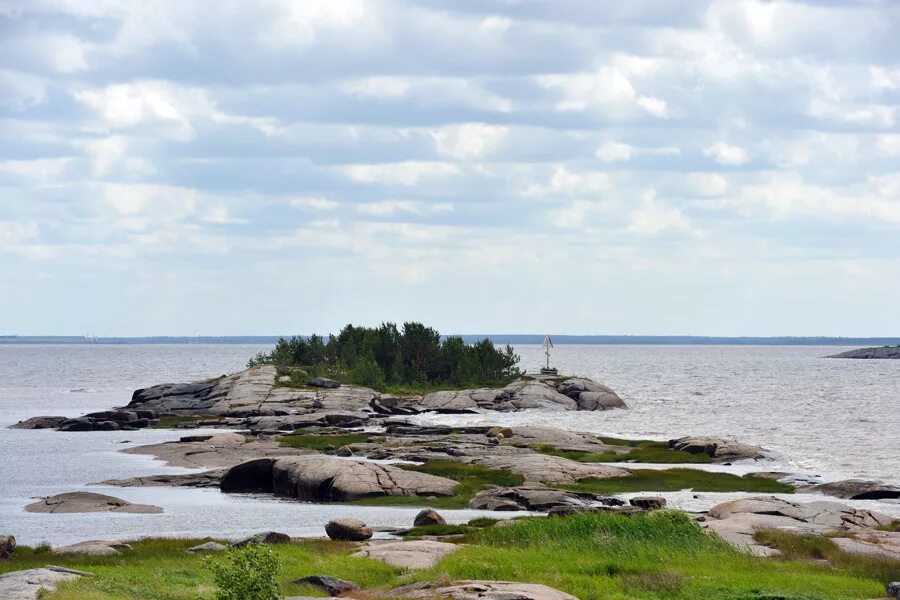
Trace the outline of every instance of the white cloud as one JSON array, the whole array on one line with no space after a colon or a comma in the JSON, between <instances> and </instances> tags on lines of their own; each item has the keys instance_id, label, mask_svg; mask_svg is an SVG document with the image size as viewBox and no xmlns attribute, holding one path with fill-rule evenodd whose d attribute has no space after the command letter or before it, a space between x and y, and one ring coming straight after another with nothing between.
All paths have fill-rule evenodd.
<instances>
[{"instance_id":1,"label":"white cloud","mask_svg":"<svg viewBox=\"0 0 900 600\"><path fill-rule=\"evenodd\" d=\"M608 141L599 147L594 155L603 162L609 163L623 161L629 161L632 157L634 153L634 149L630 145L614 141Z\"/></svg>"},{"instance_id":2,"label":"white cloud","mask_svg":"<svg viewBox=\"0 0 900 600\"><path fill-rule=\"evenodd\" d=\"M299 197L290 199L289 203L292 207L318 211L330 211L338 209L341 204L337 202L324 197L316 197Z\"/></svg>"},{"instance_id":3,"label":"white cloud","mask_svg":"<svg viewBox=\"0 0 900 600\"><path fill-rule=\"evenodd\" d=\"M405 213L413 215L422 215L428 213L444 213L453 212L455 206L451 203L442 202L436 203L423 203L408 201L384 200L381 201L357 205L357 210L360 214L381 217L394 215L398 213Z\"/></svg>"},{"instance_id":4,"label":"white cloud","mask_svg":"<svg viewBox=\"0 0 900 600\"><path fill-rule=\"evenodd\" d=\"M599 194L612 190L612 183L608 174L594 171L580 172L571 171L566 166L558 166L554 170L548 182L528 185L523 191L523 195L528 196L559 195L557 194L586 196Z\"/></svg>"},{"instance_id":5,"label":"white cloud","mask_svg":"<svg viewBox=\"0 0 900 600\"><path fill-rule=\"evenodd\" d=\"M664 117L669 114L666 102L658 98L638 94L631 81L619 68L611 66L603 66L593 73L563 74L542 75L537 77L538 84L561 95L561 99L555 104L558 111L582 111L588 109L602 109L618 115L632 113L637 107L655 117Z\"/></svg>"},{"instance_id":6,"label":"white cloud","mask_svg":"<svg viewBox=\"0 0 900 600\"><path fill-rule=\"evenodd\" d=\"M507 127L489 125L482 123L464 123L464 124L448 126L440 129L432 133L436 143L437 152L444 156L461 160L469 160L481 158L492 153L497 150L506 138L509 132Z\"/></svg>"},{"instance_id":7,"label":"white cloud","mask_svg":"<svg viewBox=\"0 0 900 600\"><path fill-rule=\"evenodd\" d=\"M748 162L749 158L746 150L741 147L723 142L717 142L703 150L704 154L709 157L713 158L714 161L722 165L729 166L739 166Z\"/></svg>"},{"instance_id":8,"label":"white cloud","mask_svg":"<svg viewBox=\"0 0 900 600\"><path fill-rule=\"evenodd\" d=\"M701 231L695 227L692 223L678 208L665 205L656 199L655 194L652 190L644 193L639 208L631 213L631 221L628 228L631 232L644 235L656 235L670 230L681 231L696 235L701 235Z\"/></svg>"},{"instance_id":9,"label":"white cloud","mask_svg":"<svg viewBox=\"0 0 900 600\"><path fill-rule=\"evenodd\" d=\"M343 166L338 169L349 178L360 182L410 186L414 186L426 181L441 180L461 174L460 168L454 164L445 162L410 161L395 163L367 164L358 164Z\"/></svg>"},{"instance_id":10,"label":"white cloud","mask_svg":"<svg viewBox=\"0 0 900 600\"><path fill-rule=\"evenodd\" d=\"M704 196L711 197L724 195L728 189L728 182L722 175L715 173L710 173L696 172L694 173L689 173L687 177L687 182L689 187L692 192L700 196Z\"/></svg>"}]
</instances>

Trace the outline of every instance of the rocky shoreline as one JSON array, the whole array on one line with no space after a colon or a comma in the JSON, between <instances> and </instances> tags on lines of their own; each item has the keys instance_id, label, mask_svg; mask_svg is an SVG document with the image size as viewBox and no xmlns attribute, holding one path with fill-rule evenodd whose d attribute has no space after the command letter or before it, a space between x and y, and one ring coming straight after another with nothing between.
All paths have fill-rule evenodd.
<instances>
[{"instance_id":1,"label":"rocky shoreline","mask_svg":"<svg viewBox=\"0 0 900 600\"><path fill-rule=\"evenodd\" d=\"M874 482L853 480L799 485L789 474L758 471L744 477L685 469L686 463L763 462L765 450L733 440L709 437L682 437L665 443L614 439L549 427L450 427L421 424L422 413L445 413L536 410L562 411L628 409L612 389L590 379L569 377L523 378L500 389L439 391L419 396L398 396L318 378L299 388L288 386L273 367L259 367L206 383L160 385L136 391L128 406L71 418L51 416L32 417L13 426L22 429L54 428L63 431L125 431L164 424L175 428L222 428L221 433L183 436L178 441L127 448L125 452L152 456L172 466L204 470L182 475L152 475L100 482L111 487L210 487L231 494L270 494L303 502L466 508L493 511L524 511L554 515L599 511L626 515L665 508L666 499L653 495L701 472L707 478L684 487L709 486L709 491L811 492L842 499L900 499L900 488ZM769 494L721 503L691 518L733 545L758 556L771 556L779 551L758 542L755 535L761 530L784 529L840 539L840 547L848 552L900 558L900 535L892 518L874 511L852 508L832 500L798 504ZM79 492L37 500L25 509L34 512L163 512L158 507L132 504L110 496ZM646 493L624 501L616 490L631 490L631 482ZM642 464L678 464L674 469L644 470ZM98 545L119 550L100 541L73 552L93 552ZM360 551L362 556L377 557L377 545ZM405 546L394 551L410 552L413 548Z\"/></svg>"}]
</instances>

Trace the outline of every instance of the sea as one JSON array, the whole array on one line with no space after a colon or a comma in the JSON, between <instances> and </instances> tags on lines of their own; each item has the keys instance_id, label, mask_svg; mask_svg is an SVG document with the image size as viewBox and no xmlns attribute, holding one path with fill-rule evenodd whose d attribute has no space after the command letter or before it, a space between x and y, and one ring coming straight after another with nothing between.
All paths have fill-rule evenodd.
<instances>
[{"instance_id":1,"label":"sea","mask_svg":"<svg viewBox=\"0 0 900 600\"><path fill-rule=\"evenodd\" d=\"M151 536L238 537L265 530L277 530L297 536L321 536L328 519L353 515L382 528L410 526L416 508L351 507L301 503L264 496L220 494L216 489L114 488L95 484L104 480L162 473L185 473L191 470L169 467L154 458L121 453L123 448L177 439L184 432L164 430L79 433L7 429L8 425L35 415L75 415L127 404L135 389L159 383L200 380L244 369L248 359L269 346L245 344L0 345L0 534L13 533L22 544L50 543L56 545L92 539L132 539ZM547 425L620 437L663 440L686 435L721 435L764 447L771 458L761 463L711 467L740 473L755 470L788 471L821 481L849 478L873 479L900 485L900 361L825 359L847 347L783 346L718 346L556 345L550 359L561 373L591 377L614 388L630 408L600 412L558 412L540 411L424 416L421 421L450 424ZM42 496L77 490L104 493L165 508L162 515L99 514L57 515L25 513L24 506ZM738 494L695 494L687 490L667 495L673 506L698 511ZM544 349L536 345L516 346L524 370L535 372L545 362ZM900 503L893 501L851 503L900 516ZM449 522L464 522L484 511L445 511ZM797 500L822 500L822 496L801 493Z\"/></svg>"}]
</instances>

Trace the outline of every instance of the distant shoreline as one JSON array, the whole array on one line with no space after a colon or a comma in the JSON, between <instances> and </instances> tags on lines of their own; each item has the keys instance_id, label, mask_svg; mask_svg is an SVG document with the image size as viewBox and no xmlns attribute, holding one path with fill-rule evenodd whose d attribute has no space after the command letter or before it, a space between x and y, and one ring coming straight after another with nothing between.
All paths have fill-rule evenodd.
<instances>
[{"instance_id":1,"label":"distant shoreline","mask_svg":"<svg viewBox=\"0 0 900 600\"><path fill-rule=\"evenodd\" d=\"M564 345L580 344L587 345L718 345L741 346L759 345L766 346L877 346L900 345L900 337L867 338L863 337L794 337L788 336L754 337L677 336L601 335L553 335L553 344ZM178 345L201 344L232 344L265 345L274 344L281 336L289 339L290 335L280 336L193 336L107 337L86 338L82 336L0 336L0 345L66 344L71 345L107 345L164 344ZM463 339L470 343L487 338L498 344L528 345L543 343L544 334L462 334Z\"/></svg>"}]
</instances>

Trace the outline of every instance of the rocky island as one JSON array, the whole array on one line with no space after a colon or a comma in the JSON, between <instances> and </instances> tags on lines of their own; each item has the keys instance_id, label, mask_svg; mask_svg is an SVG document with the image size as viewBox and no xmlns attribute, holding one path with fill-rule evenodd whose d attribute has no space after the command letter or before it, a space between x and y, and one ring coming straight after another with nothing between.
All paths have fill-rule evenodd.
<instances>
[{"instance_id":1,"label":"rocky island","mask_svg":"<svg viewBox=\"0 0 900 600\"><path fill-rule=\"evenodd\" d=\"M857 349L829 356L827 358L871 359L900 359L900 346L885 346L881 347L874 347Z\"/></svg>"}]
</instances>

